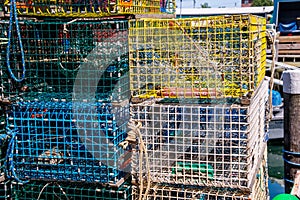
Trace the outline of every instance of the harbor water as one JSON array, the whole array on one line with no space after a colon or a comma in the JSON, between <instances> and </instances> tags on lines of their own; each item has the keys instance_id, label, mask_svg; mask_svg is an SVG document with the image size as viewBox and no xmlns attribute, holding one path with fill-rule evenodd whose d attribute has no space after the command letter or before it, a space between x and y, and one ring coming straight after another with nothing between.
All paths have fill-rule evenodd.
<instances>
[{"instance_id":1,"label":"harbor water","mask_svg":"<svg viewBox=\"0 0 300 200\"><path fill-rule=\"evenodd\" d=\"M268 141L268 162L269 182L269 186L270 200L272 200L276 195L284 193L284 164L282 155L283 145L283 139L273 139Z\"/></svg>"}]
</instances>

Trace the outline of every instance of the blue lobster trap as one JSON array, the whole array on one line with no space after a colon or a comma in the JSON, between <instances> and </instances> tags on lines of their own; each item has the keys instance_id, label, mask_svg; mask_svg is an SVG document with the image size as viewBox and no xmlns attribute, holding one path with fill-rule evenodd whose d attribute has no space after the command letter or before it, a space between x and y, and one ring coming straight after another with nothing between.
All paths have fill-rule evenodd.
<instances>
[{"instance_id":1,"label":"blue lobster trap","mask_svg":"<svg viewBox=\"0 0 300 200\"><path fill-rule=\"evenodd\" d=\"M34 99L50 93L55 94L57 99L81 99L98 100L114 102L122 102L130 97L129 87L128 64L128 24L127 20L108 20L102 21L78 19L74 20L66 19L62 20L42 20L38 21L30 20L18 21L14 23L11 21L1 21L0 34L1 38L6 38L4 44L0 45L1 51L0 59L1 65L1 70L2 96L11 100L21 99L25 101Z\"/></svg>"},{"instance_id":2,"label":"blue lobster trap","mask_svg":"<svg viewBox=\"0 0 300 200\"><path fill-rule=\"evenodd\" d=\"M130 155L117 145L126 138L126 129L129 113L129 106L115 106L110 103L103 103L99 102L91 103L86 102L46 101L38 101L34 102L18 102L12 105L11 111L8 115L9 128L12 130L12 138L8 148L8 176L22 182L29 180L50 180L84 182L94 182L114 185L123 182L127 177L127 172L129 172L129 161Z\"/></svg>"},{"instance_id":3,"label":"blue lobster trap","mask_svg":"<svg viewBox=\"0 0 300 200\"><path fill-rule=\"evenodd\" d=\"M49 182L34 181L27 184L22 185L18 184L13 185L13 190L12 197L15 199L29 200L36 199L44 200L51 199L55 196L59 199L65 199L88 200L127 200L132 199L131 191L131 187L128 183L122 184L119 188L109 187L104 187L100 185L90 184L86 184L82 185L82 184L71 183Z\"/></svg>"}]
</instances>

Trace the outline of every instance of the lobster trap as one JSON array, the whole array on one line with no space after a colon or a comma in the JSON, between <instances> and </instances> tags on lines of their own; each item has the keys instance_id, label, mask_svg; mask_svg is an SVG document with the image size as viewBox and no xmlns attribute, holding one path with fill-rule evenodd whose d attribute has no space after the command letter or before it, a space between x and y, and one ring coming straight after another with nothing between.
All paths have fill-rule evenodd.
<instances>
[{"instance_id":1,"label":"lobster trap","mask_svg":"<svg viewBox=\"0 0 300 200\"><path fill-rule=\"evenodd\" d=\"M55 17L102 17L122 15L143 14L174 14L176 9L175 0L77 0L73 1L69 0L51 0L47 1L43 0L15 0L16 10L18 15L25 16L32 16ZM12 0L6 0L4 4L7 12L13 11L13 7Z\"/></svg>"},{"instance_id":2,"label":"lobster trap","mask_svg":"<svg viewBox=\"0 0 300 200\"><path fill-rule=\"evenodd\" d=\"M53 199L55 195L59 199L93 200L97 199L98 200L131 200L132 198L131 190L131 186L127 183L122 184L119 188L109 187L104 187L100 185L92 184L85 184L69 183L37 181L34 181L27 184L12 184L13 191L12 196L14 199L27 200L38 199L42 200Z\"/></svg>"},{"instance_id":3,"label":"lobster trap","mask_svg":"<svg viewBox=\"0 0 300 200\"><path fill-rule=\"evenodd\" d=\"M2 130L2 133L0 133L0 183L6 180L5 172L6 168L6 152L8 147L9 139L10 141L10 136L6 134L6 129Z\"/></svg>"},{"instance_id":4,"label":"lobster trap","mask_svg":"<svg viewBox=\"0 0 300 200\"><path fill-rule=\"evenodd\" d=\"M264 159L257 171L257 175L255 178L253 187L248 190L248 191L237 189L222 187L224 188L208 187L185 186L181 185L172 185L157 183L159 184L152 184L149 190L148 194L145 195L146 186L144 187L142 193L140 193L141 188L137 186L132 186L133 199L137 199L141 196L148 200L170 200L168 199L177 200L188 200L192 199L207 200L251 200L249 199L258 200L266 200L269 198L268 181L268 175L266 163L266 153Z\"/></svg>"},{"instance_id":5,"label":"lobster trap","mask_svg":"<svg viewBox=\"0 0 300 200\"><path fill-rule=\"evenodd\" d=\"M28 20L19 22L19 29L5 20L1 25L3 26L1 35L8 38L8 44L1 46L2 50L1 58L2 72L1 80L3 89L2 96L11 100L19 99L28 100L33 100L49 93L55 94L57 99L72 99L81 100L86 99L94 101L99 100L114 102L120 102L126 100L130 97L128 67L128 22L125 20L109 20L103 21L75 19L71 21L66 20L46 21L32 21Z\"/></svg>"},{"instance_id":6,"label":"lobster trap","mask_svg":"<svg viewBox=\"0 0 300 200\"><path fill-rule=\"evenodd\" d=\"M0 183L6 180L5 174L6 164L5 166L6 158L6 152L10 138L10 135L7 134L6 127L7 123L6 122L5 110L7 109L5 104L2 102L0 102Z\"/></svg>"},{"instance_id":7,"label":"lobster trap","mask_svg":"<svg viewBox=\"0 0 300 200\"><path fill-rule=\"evenodd\" d=\"M129 36L129 43L130 87L133 97L144 98L239 98L253 92L257 88L264 77L265 73L266 51L266 34L265 19L254 15L234 15L230 16L218 16L199 18L169 19L138 19L130 21Z\"/></svg>"},{"instance_id":8,"label":"lobster trap","mask_svg":"<svg viewBox=\"0 0 300 200\"><path fill-rule=\"evenodd\" d=\"M128 106L115 106L109 103L68 102L62 101L37 101L35 102L18 102L12 105L11 111L8 115L9 127L12 131L11 135L12 139L8 147L8 168L7 172L8 176L22 183L31 180L67 181L93 183L100 183L112 185L120 184L127 178L130 171L130 160L131 154L117 146L126 138L127 127L126 127L129 116Z\"/></svg>"},{"instance_id":9,"label":"lobster trap","mask_svg":"<svg viewBox=\"0 0 300 200\"><path fill-rule=\"evenodd\" d=\"M11 191L12 188L11 181L7 180L1 180L0 185L0 199L3 200L9 200L13 199L10 197L12 197L11 195L12 193L11 194L12 189Z\"/></svg>"},{"instance_id":10,"label":"lobster trap","mask_svg":"<svg viewBox=\"0 0 300 200\"><path fill-rule=\"evenodd\" d=\"M138 177L141 172L145 179L150 179L154 182L159 183L177 184L220 187L243 188L249 188L253 183L253 177L255 177L256 169L261 159L261 153L265 148L266 144L265 139L266 135L265 128L265 111L268 98L268 83L264 80L252 97L249 105L240 105L236 104L226 105L208 105L204 104L200 105L185 104L183 102L176 104L161 104L154 101L146 101L142 103L131 105L135 116L133 118L142 123L140 130L142 137L148 153L148 160L140 159L138 154L134 152L132 164L133 174Z\"/></svg>"}]
</instances>

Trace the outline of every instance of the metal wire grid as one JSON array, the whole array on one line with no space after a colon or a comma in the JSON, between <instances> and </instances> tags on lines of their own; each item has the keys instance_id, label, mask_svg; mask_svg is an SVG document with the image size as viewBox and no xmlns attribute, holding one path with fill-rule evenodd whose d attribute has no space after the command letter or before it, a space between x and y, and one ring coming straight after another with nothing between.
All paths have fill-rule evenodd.
<instances>
[{"instance_id":1,"label":"metal wire grid","mask_svg":"<svg viewBox=\"0 0 300 200\"><path fill-rule=\"evenodd\" d=\"M235 15L231 16L218 16L199 18L169 19L139 19L130 21L129 36L129 42L130 88L134 97L145 98L209 98L240 97L255 90L255 89L263 79L265 73L266 47L265 19L251 15Z\"/></svg>"},{"instance_id":2,"label":"metal wire grid","mask_svg":"<svg viewBox=\"0 0 300 200\"><path fill-rule=\"evenodd\" d=\"M207 188L202 189L192 188L175 187L165 186L158 186L157 188L151 189L151 194L147 195L147 200L186 200L190 199L211 200L249 200L249 194L245 193L241 191L236 191L228 189L224 189L215 190ZM133 195L134 199L137 199L138 195L138 191L136 187L133 187Z\"/></svg>"},{"instance_id":3,"label":"metal wire grid","mask_svg":"<svg viewBox=\"0 0 300 200\"><path fill-rule=\"evenodd\" d=\"M0 199L3 200L11 200L11 181L5 180L3 182L3 179L0 183Z\"/></svg>"},{"instance_id":4,"label":"metal wire grid","mask_svg":"<svg viewBox=\"0 0 300 200\"><path fill-rule=\"evenodd\" d=\"M6 168L6 152L8 145L9 136L5 133L5 131L4 129L0 135L1 139L0 137L0 183L6 180L5 172ZM1 191L0 193L1 195Z\"/></svg>"},{"instance_id":5,"label":"metal wire grid","mask_svg":"<svg viewBox=\"0 0 300 200\"><path fill-rule=\"evenodd\" d=\"M8 148L8 175L18 181L23 182L29 180L55 180L64 181L95 182L111 184L117 184L125 178L130 171L129 166L130 155L117 145L126 138L126 127L129 116L129 106L114 106L109 103L93 103L63 102L19 102L12 105L11 111L8 115L9 128L13 130L12 139Z\"/></svg>"},{"instance_id":6,"label":"metal wire grid","mask_svg":"<svg viewBox=\"0 0 300 200\"><path fill-rule=\"evenodd\" d=\"M140 130L143 136L143 140L148 150L148 159L150 166L150 178L153 182L162 183L207 186L242 188L248 188L252 183L255 176L255 169L261 158L260 153L265 143L265 105L267 101L268 89L267 82L263 82L251 99L251 103L249 106L233 105L210 105L158 104L149 101L142 103L132 105L135 116L134 118L143 124ZM138 155L134 153L132 165L133 173L136 177L142 171L144 178L147 178L147 170L144 164L142 169L138 167L140 162L146 163L146 160L140 160Z\"/></svg>"},{"instance_id":7,"label":"metal wire grid","mask_svg":"<svg viewBox=\"0 0 300 200\"><path fill-rule=\"evenodd\" d=\"M104 187L100 185L90 184L63 183L57 182L48 182L34 181L24 185L18 184L12 184L12 192L13 190L12 196L14 199L25 200L30 200L34 199L39 200L45 200L57 198L58 199L68 200L72 199L81 200L87 200L85 199L92 200L96 199L99 200L132 200L131 187L128 183L122 184L119 188L109 187Z\"/></svg>"},{"instance_id":8,"label":"metal wire grid","mask_svg":"<svg viewBox=\"0 0 300 200\"><path fill-rule=\"evenodd\" d=\"M17 36L18 31L13 28L9 39L9 50L6 45L1 45L2 51L1 59L2 73L1 79L2 85L3 97L12 99L14 97L23 98L24 100L33 99L44 94L55 93L57 98L68 99L77 99L104 100L118 102L128 99L130 96L129 88L128 61L128 22L124 20L89 21L77 19L72 21L68 20L44 21L23 21L19 23L19 32L20 36L19 40ZM2 21L2 35L8 37L8 21ZM20 41L22 42L24 57L25 67L21 68ZM22 81L11 78L15 76L20 79L25 70L25 77Z\"/></svg>"},{"instance_id":9,"label":"metal wire grid","mask_svg":"<svg viewBox=\"0 0 300 200\"><path fill-rule=\"evenodd\" d=\"M47 1L43 0L16 0L16 6L18 15L25 16L36 16L59 17L100 17L121 15L128 14L158 14L167 13L174 14L176 9L175 0L77 0L73 1L69 0L51 0ZM9 12L12 10L11 5L12 0L6 0L4 4L7 12Z\"/></svg>"},{"instance_id":10,"label":"metal wire grid","mask_svg":"<svg viewBox=\"0 0 300 200\"><path fill-rule=\"evenodd\" d=\"M6 129L6 125L5 109L5 105L2 103L0 103L0 183L5 180L5 170L6 152L8 143L10 136L7 134Z\"/></svg>"},{"instance_id":11,"label":"metal wire grid","mask_svg":"<svg viewBox=\"0 0 300 200\"><path fill-rule=\"evenodd\" d=\"M268 175L266 162L267 154L265 152L257 172L257 176L254 184L248 191L237 189L222 187L224 188L206 187L185 186L181 185L172 185L157 183L159 184L153 184L147 196L143 195L144 199L151 200L188 200L192 199L207 200L247 200L251 199L256 200L268 200ZM140 195L140 188L137 186L132 186L133 199L137 199ZM263 151L267 152L267 150Z\"/></svg>"}]
</instances>

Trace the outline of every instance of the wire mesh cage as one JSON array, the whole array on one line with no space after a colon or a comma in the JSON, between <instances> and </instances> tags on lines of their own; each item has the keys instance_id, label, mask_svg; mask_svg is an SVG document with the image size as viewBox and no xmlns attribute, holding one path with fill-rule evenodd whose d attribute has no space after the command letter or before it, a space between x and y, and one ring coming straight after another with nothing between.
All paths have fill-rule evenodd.
<instances>
[{"instance_id":1,"label":"wire mesh cage","mask_svg":"<svg viewBox=\"0 0 300 200\"><path fill-rule=\"evenodd\" d=\"M145 195L146 188L144 187L140 194L141 188L138 186L132 186L133 199L137 199L141 196L148 200L187 200L191 199L208 200L247 200L251 199L256 200L266 200L269 198L268 181L268 175L266 163L266 157L264 157L260 167L257 172L257 177L255 178L255 182L252 188L248 191L237 189L222 187L224 188L206 187L197 187L178 185L156 184L152 184L148 191L148 194Z\"/></svg>"},{"instance_id":2,"label":"wire mesh cage","mask_svg":"<svg viewBox=\"0 0 300 200\"><path fill-rule=\"evenodd\" d=\"M6 122L5 109L6 111L6 105L1 102L0 105L0 183L5 180L6 180L5 174L6 164L5 166L6 160L6 152L10 138L11 137L7 134L6 127L7 123Z\"/></svg>"},{"instance_id":3,"label":"wire mesh cage","mask_svg":"<svg viewBox=\"0 0 300 200\"><path fill-rule=\"evenodd\" d=\"M48 182L34 181L27 184L13 184L12 187L13 191L12 196L14 199L25 200L30 200L34 199L45 200L56 198L66 200L64 199L89 200L132 200L131 187L128 183L122 185L118 188L108 187L104 187L100 185L90 184L63 183L57 182Z\"/></svg>"},{"instance_id":4,"label":"wire mesh cage","mask_svg":"<svg viewBox=\"0 0 300 200\"><path fill-rule=\"evenodd\" d=\"M130 171L130 154L118 146L120 142L124 140L126 136L127 123L129 116L129 105L125 106L115 106L110 103L102 103L100 102L92 103L53 101L40 101L32 102L18 102L12 105L11 111L8 115L9 127L12 131L11 135L12 139L8 147L8 176L20 182L25 182L29 180L49 180L85 182L95 182L113 185L122 183L127 178Z\"/></svg>"},{"instance_id":5,"label":"wire mesh cage","mask_svg":"<svg viewBox=\"0 0 300 200\"><path fill-rule=\"evenodd\" d=\"M130 97L129 87L128 62L128 22L125 20L107 20L103 21L95 20L86 20L76 19L74 20L33 21L29 20L19 22L19 27L6 21L1 24L4 28L2 30L2 36L8 38L8 44L1 46L2 50L1 61L3 77L1 76L3 92L2 97L7 98L14 99L14 97L25 100L32 100L48 94L56 94L58 99L83 99L119 102L126 100Z\"/></svg>"},{"instance_id":6,"label":"wire mesh cage","mask_svg":"<svg viewBox=\"0 0 300 200\"><path fill-rule=\"evenodd\" d=\"M148 101L141 103L131 105L135 116L133 118L142 123L140 130L143 137L143 142L147 148L148 155L148 159L139 159L139 155L134 152L132 167L134 176L138 176L141 172L145 179L150 178L153 182L162 183L223 187L240 188L248 188L253 184L256 168L261 158L260 152L264 149L265 143L265 110L268 94L268 84L265 80L254 94L249 105L239 105L235 104L227 105L191 105L182 103L176 104L160 104L152 101Z\"/></svg>"},{"instance_id":7,"label":"wire mesh cage","mask_svg":"<svg viewBox=\"0 0 300 200\"><path fill-rule=\"evenodd\" d=\"M234 97L238 98L249 93L253 92L262 80L265 74L266 51L265 24L265 19L257 16L249 15L232 15L230 16L218 16L199 18L169 19L138 19L130 21L129 35L130 69L130 88L134 97L143 98L219 98Z\"/></svg>"},{"instance_id":8,"label":"wire mesh cage","mask_svg":"<svg viewBox=\"0 0 300 200\"><path fill-rule=\"evenodd\" d=\"M175 0L77 0L73 1L69 0L51 0L47 1L41 0L15 0L16 10L18 15L25 16L38 16L61 17L100 17L121 15L128 14L158 14L167 13L174 14L176 9ZM12 0L5 0L6 11L8 12L13 11L13 7Z\"/></svg>"},{"instance_id":9,"label":"wire mesh cage","mask_svg":"<svg viewBox=\"0 0 300 200\"><path fill-rule=\"evenodd\" d=\"M5 169L6 171L6 154L7 156L6 152L8 145L8 141L9 143L10 136L5 133L1 133L0 136L1 137L0 140L0 183L5 180L6 180Z\"/></svg>"},{"instance_id":10,"label":"wire mesh cage","mask_svg":"<svg viewBox=\"0 0 300 200\"><path fill-rule=\"evenodd\" d=\"M150 190L151 194L147 195L147 200L167 200L171 199L178 200L186 200L191 199L210 200L247 200L251 199L249 194L242 191L237 191L224 188L215 189L203 188L205 189L193 188L172 187L168 186L158 186L155 188ZM134 199L136 199L139 195L137 188L133 187L133 191ZM260 200L266 200L266 198L262 199Z\"/></svg>"},{"instance_id":11,"label":"wire mesh cage","mask_svg":"<svg viewBox=\"0 0 300 200\"><path fill-rule=\"evenodd\" d=\"M9 200L13 199L11 197L12 186L11 188L12 184L11 186L11 181L7 180L2 181L4 180L2 180L0 183L0 199L3 200Z\"/></svg>"}]
</instances>

